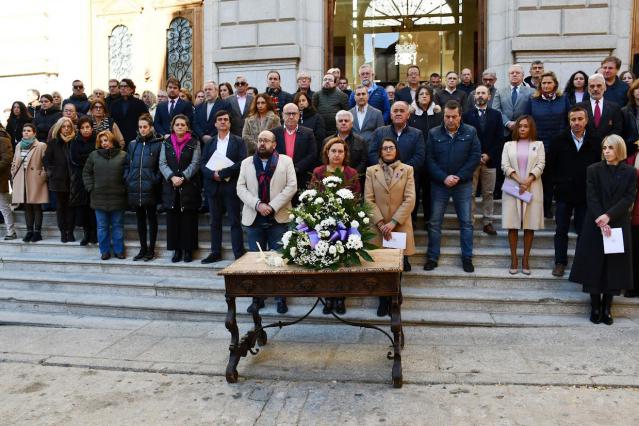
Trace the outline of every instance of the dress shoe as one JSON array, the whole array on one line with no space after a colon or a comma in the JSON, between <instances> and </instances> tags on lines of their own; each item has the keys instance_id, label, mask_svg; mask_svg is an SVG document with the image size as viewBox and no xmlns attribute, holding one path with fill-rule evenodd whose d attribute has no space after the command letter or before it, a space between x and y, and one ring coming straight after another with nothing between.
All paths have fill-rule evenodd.
<instances>
[{"instance_id":1,"label":"dress shoe","mask_svg":"<svg viewBox=\"0 0 639 426\"><path fill-rule=\"evenodd\" d=\"M552 271L552 275L557 277L561 277L564 275L565 271L566 265L560 264L561 263L556 263Z\"/></svg>"},{"instance_id":2,"label":"dress shoe","mask_svg":"<svg viewBox=\"0 0 639 426\"><path fill-rule=\"evenodd\" d=\"M493 225L489 223L489 224L483 226L483 232L489 235L497 235L497 231L494 229Z\"/></svg>"},{"instance_id":3,"label":"dress shoe","mask_svg":"<svg viewBox=\"0 0 639 426\"><path fill-rule=\"evenodd\" d=\"M184 250L183 262L188 263L192 262L192 251L190 250Z\"/></svg>"},{"instance_id":4,"label":"dress shoe","mask_svg":"<svg viewBox=\"0 0 639 426\"><path fill-rule=\"evenodd\" d=\"M601 312L600 308L598 308L592 307L591 310L590 321L595 324L600 324L601 322Z\"/></svg>"},{"instance_id":5,"label":"dress shoe","mask_svg":"<svg viewBox=\"0 0 639 426\"><path fill-rule=\"evenodd\" d=\"M404 256L403 259L403 270L404 272L408 272L412 270L411 265L409 261L408 256Z\"/></svg>"},{"instance_id":6,"label":"dress shoe","mask_svg":"<svg viewBox=\"0 0 639 426\"><path fill-rule=\"evenodd\" d=\"M145 248L141 248L139 252L136 256L133 257L133 261L138 261L144 258L146 254L146 250Z\"/></svg>"},{"instance_id":7,"label":"dress shoe","mask_svg":"<svg viewBox=\"0 0 639 426\"><path fill-rule=\"evenodd\" d=\"M211 253L205 258L201 260L201 263L204 264L208 264L216 262L222 260L222 256L220 254L216 253Z\"/></svg>"},{"instance_id":8,"label":"dress shoe","mask_svg":"<svg viewBox=\"0 0 639 426\"><path fill-rule=\"evenodd\" d=\"M153 260L155 256L154 249L152 248L148 248L150 249L147 249L146 253L143 258L145 262L147 262Z\"/></svg>"},{"instance_id":9,"label":"dress shoe","mask_svg":"<svg viewBox=\"0 0 639 426\"><path fill-rule=\"evenodd\" d=\"M336 300L335 307L335 312L338 314L342 315L346 313L345 303L344 298L339 298Z\"/></svg>"},{"instance_id":10,"label":"dress shoe","mask_svg":"<svg viewBox=\"0 0 639 426\"><path fill-rule=\"evenodd\" d=\"M75 242L76 240L74 236L74 235L73 231L67 231L67 242Z\"/></svg>"},{"instance_id":11,"label":"dress shoe","mask_svg":"<svg viewBox=\"0 0 639 426\"><path fill-rule=\"evenodd\" d=\"M423 268L424 270L429 271L433 270L438 266L438 262L434 260L428 258Z\"/></svg>"},{"instance_id":12,"label":"dress shoe","mask_svg":"<svg viewBox=\"0 0 639 426\"><path fill-rule=\"evenodd\" d=\"M13 240L17 239L17 234L15 232L12 234L7 234L4 238L5 241Z\"/></svg>"},{"instance_id":13,"label":"dress shoe","mask_svg":"<svg viewBox=\"0 0 639 426\"><path fill-rule=\"evenodd\" d=\"M253 298L253 302L249 306L247 309L247 313L251 313L257 312L265 306L264 299L260 298Z\"/></svg>"},{"instance_id":14,"label":"dress shoe","mask_svg":"<svg viewBox=\"0 0 639 426\"><path fill-rule=\"evenodd\" d=\"M173 262L171 263L176 263L182 260L182 250L175 250L171 260Z\"/></svg>"},{"instance_id":15,"label":"dress shoe","mask_svg":"<svg viewBox=\"0 0 639 426\"><path fill-rule=\"evenodd\" d=\"M625 292L624 297L629 298L635 298L639 296L639 292L632 290L630 290Z\"/></svg>"},{"instance_id":16,"label":"dress shoe","mask_svg":"<svg viewBox=\"0 0 639 426\"><path fill-rule=\"evenodd\" d=\"M462 261L463 270L468 273L471 273L475 271L474 266L471 258L463 258Z\"/></svg>"},{"instance_id":17,"label":"dress shoe","mask_svg":"<svg viewBox=\"0 0 639 426\"><path fill-rule=\"evenodd\" d=\"M284 314L288 312L288 309L287 304L285 300L279 300L277 303L277 312L280 314Z\"/></svg>"},{"instance_id":18,"label":"dress shoe","mask_svg":"<svg viewBox=\"0 0 639 426\"><path fill-rule=\"evenodd\" d=\"M40 231L36 231L33 234L32 238L31 236L31 242L35 242L40 241L42 240L42 236Z\"/></svg>"},{"instance_id":19,"label":"dress shoe","mask_svg":"<svg viewBox=\"0 0 639 426\"><path fill-rule=\"evenodd\" d=\"M24 242L31 242L34 235L34 232L32 231L28 231L25 235L22 240Z\"/></svg>"},{"instance_id":20,"label":"dress shoe","mask_svg":"<svg viewBox=\"0 0 639 426\"><path fill-rule=\"evenodd\" d=\"M90 240L90 232L86 231L84 231L83 237L79 244L82 246L87 246Z\"/></svg>"},{"instance_id":21,"label":"dress shoe","mask_svg":"<svg viewBox=\"0 0 639 426\"><path fill-rule=\"evenodd\" d=\"M330 314L333 310L334 305L334 301L333 298L325 298L325 304L323 308L322 313L326 315Z\"/></svg>"},{"instance_id":22,"label":"dress shoe","mask_svg":"<svg viewBox=\"0 0 639 426\"><path fill-rule=\"evenodd\" d=\"M607 325L612 325L614 321L611 312L612 298L614 297L611 295L604 294L602 300L602 305L601 322Z\"/></svg>"},{"instance_id":23,"label":"dress shoe","mask_svg":"<svg viewBox=\"0 0 639 426\"><path fill-rule=\"evenodd\" d=\"M116 253L115 256L116 258L121 259L125 259L126 257L124 253Z\"/></svg>"},{"instance_id":24,"label":"dress shoe","mask_svg":"<svg viewBox=\"0 0 639 426\"><path fill-rule=\"evenodd\" d=\"M110 259L111 257L111 256L110 252L106 252L101 255L101 260L105 260L105 261Z\"/></svg>"},{"instance_id":25,"label":"dress shoe","mask_svg":"<svg viewBox=\"0 0 639 426\"><path fill-rule=\"evenodd\" d=\"M68 241L67 235L66 231L61 231L60 241L63 243L67 243Z\"/></svg>"},{"instance_id":26,"label":"dress shoe","mask_svg":"<svg viewBox=\"0 0 639 426\"><path fill-rule=\"evenodd\" d=\"M387 297L379 297L379 304L377 309L377 313L376 313L378 317L384 317L388 315L389 313L389 301Z\"/></svg>"}]
</instances>

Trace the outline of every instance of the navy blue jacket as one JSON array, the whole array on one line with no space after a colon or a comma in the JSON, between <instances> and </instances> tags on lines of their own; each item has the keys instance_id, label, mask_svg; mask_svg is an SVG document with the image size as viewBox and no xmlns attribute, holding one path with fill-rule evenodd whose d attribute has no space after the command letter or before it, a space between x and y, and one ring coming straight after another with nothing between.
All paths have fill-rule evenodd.
<instances>
[{"instance_id":1,"label":"navy blue jacket","mask_svg":"<svg viewBox=\"0 0 639 426\"><path fill-rule=\"evenodd\" d=\"M537 139L544 142L545 148L549 148L552 140L567 127L568 111L571 107L566 96L557 96L551 100L543 99L541 96L538 98L531 97L530 108L531 114L535 121L537 132Z\"/></svg>"},{"instance_id":2,"label":"navy blue jacket","mask_svg":"<svg viewBox=\"0 0 639 426\"><path fill-rule=\"evenodd\" d=\"M431 129L429 133L429 137L426 146L426 161L432 182L443 185L447 176L454 175L460 177L460 183L471 182L475 170L480 163L481 153L481 144L477 136L477 132L472 126L462 123L455 136L451 138L446 129L444 123L439 127Z\"/></svg>"},{"instance_id":3,"label":"navy blue jacket","mask_svg":"<svg viewBox=\"0 0 639 426\"><path fill-rule=\"evenodd\" d=\"M193 120L193 132L200 140L204 135L213 136L217 135L217 129L215 126L215 116L218 111L224 110L228 112L232 123L237 123L237 118L234 119L235 115L229 102L220 98L218 98L214 103L211 109L211 112L207 121L207 102L202 103L196 107Z\"/></svg>"},{"instance_id":4,"label":"navy blue jacket","mask_svg":"<svg viewBox=\"0 0 639 426\"><path fill-rule=\"evenodd\" d=\"M215 151L217 150L218 138L214 137L209 143L203 145L200 167L203 179L205 193L212 197L216 195L221 185L230 185L234 193L240 171L241 163L247 156L247 149L246 144L243 139L235 135L230 134L226 153L225 154L227 158L234 162L233 166L221 169L218 173L222 181L217 181L213 178L214 172L205 166ZM229 178L228 182L225 178Z\"/></svg>"},{"instance_id":5,"label":"navy blue jacket","mask_svg":"<svg viewBox=\"0 0 639 426\"><path fill-rule=\"evenodd\" d=\"M371 91L369 89L369 99L368 104L380 110L382 113L385 123L390 123L390 102L387 94L384 88L375 84L375 88ZM351 109L356 105L354 96L354 92L352 92L349 98L349 103ZM375 164L377 164L377 160L375 160Z\"/></svg>"},{"instance_id":6,"label":"navy blue jacket","mask_svg":"<svg viewBox=\"0 0 639 426\"><path fill-rule=\"evenodd\" d=\"M425 146L424 135L421 130L406 125L402 133L398 138L393 125L389 125L378 128L374 131L369 146L369 165L374 165L378 163L379 156L378 152L384 138L390 138L396 141L398 145L400 156L400 160L405 164L412 166L416 173L423 167L425 158Z\"/></svg>"},{"instance_id":7,"label":"navy blue jacket","mask_svg":"<svg viewBox=\"0 0 639 426\"><path fill-rule=\"evenodd\" d=\"M628 85L618 77L615 77L615 82L611 85L606 84L606 90L604 93L604 100L616 103L620 108L625 106L628 102L627 93L629 89Z\"/></svg>"},{"instance_id":8,"label":"navy blue jacket","mask_svg":"<svg viewBox=\"0 0 639 426\"><path fill-rule=\"evenodd\" d=\"M501 158L503 147L502 117L500 112L491 108L486 109L485 125L482 131L479 115L477 108L473 108L463 113L462 118L463 123L467 124L475 128L479 140L481 145L481 153L489 155L489 160L486 164L487 167L492 168L501 167Z\"/></svg>"},{"instance_id":9,"label":"navy blue jacket","mask_svg":"<svg viewBox=\"0 0 639 426\"><path fill-rule=\"evenodd\" d=\"M171 121L175 115L184 114L189 120L191 128L193 127L193 106L191 102L182 100L178 97L171 115L169 115L168 107L169 105L169 101L162 102L157 105L154 120L154 129L158 134L163 136L171 133Z\"/></svg>"},{"instance_id":10,"label":"navy blue jacket","mask_svg":"<svg viewBox=\"0 0 639 426\"><path fill-rule=\"evenodd\" d=\"M129 205L138 207L145 206L153 206L157 205L160 197L162 178L159 168L159 160L163 139L157 133L146 138L139 135L135 140L130 143L128 147L127 156L124 166L124 178L127 189L127 196Z\"/></svg>"},{"instance_id":11,"label":"navy blue jacket","mask_svg":"<svg viewBox=\"0 0 639 426\"><path fill-rule=\"evenodd\" d=\"M148 108L143 101L130 95L126 101L123 97L119 97L112 102L110 108L110 116L118 126L124 138L125 143L127 144L136 138L138 130L138 118L144 113L148 113Z\"/></svg>"}]
</instances>

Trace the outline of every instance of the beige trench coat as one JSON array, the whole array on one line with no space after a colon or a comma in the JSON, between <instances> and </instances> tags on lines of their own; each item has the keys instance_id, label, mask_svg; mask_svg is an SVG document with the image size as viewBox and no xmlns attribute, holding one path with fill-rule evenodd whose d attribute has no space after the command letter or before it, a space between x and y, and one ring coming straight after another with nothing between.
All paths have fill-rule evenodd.
<instances>
[{"instance_id":1,"label":"beige trench coat","mask_svg":"<svg viewBox=\"0 0 639 426\"><path fill-rule=\"evenodd\" d=\"M367 168L364 194L366 202L370 204L372 209L371 228L377 233L371 244L382 247L382 235L376 225L381 219L385 224L393 219L398 223L393 232L406 232L406 249L403 255L411 255L415 253L415 246L411 214L415 205L415 194L414 171L412 166L400 163L395 169L390 185L386 183L381 165L375 165Z\"/></svg>"},{"instance_id":2,"label":"beige trench coat","mask_svg":"<svg viewBox=\"0 0 639 426\"><path fill-rule=\"evenodd\" d=\"M502 153L502 169L507 180L518 186L517 182L509 177L515 171L521 179L531 174L536 176L530 188L533 200L529 203L525 203L514 197L502 192L502 228L507 229L521 229L536 230L544 228L543 196L543 187L541 178L545 165L545 152L543 142L537 141L529 143L527 169L524 174L520 172L517 159L517 141L510 141L505 144Z\"/></svg>"},{"instance_id":3,"label":"beige trench coat","mask_svg":"<svg viewBox=\"0 0 639 426\"><path fill-rule=\"evenodd\" d=\"M23 203L36 204L43 204L49 202L49 198L47 182L47 175L44 166L43 160L47 146L44 142L35 141L32 146L25 160L24 164L21 165L22 160L20 152L19 143L16 147L11 168L11 176L14 176L13 181L12 204L19 204ZM24 198L26 187L26 200ZM25 172L25 163L26 165L26 175Z\"/></svg>"}]
</instances>

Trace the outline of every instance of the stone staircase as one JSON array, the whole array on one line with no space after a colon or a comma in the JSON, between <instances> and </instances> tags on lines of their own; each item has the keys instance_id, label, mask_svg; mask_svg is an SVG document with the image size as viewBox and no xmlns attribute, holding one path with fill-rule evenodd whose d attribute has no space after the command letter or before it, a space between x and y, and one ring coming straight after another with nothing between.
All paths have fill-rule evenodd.
<instances>
[{"instance_id":1,"label":"stone staircase","mask_svg":"<svg viewBox=\"0 0 639 426\"><path fill-rule=\"evenodd\" d=\"M139 249L133 213L127 212L125 220L127 259L100 261L96 245L82 247L77 243L60 243L54 212L46 212L43 230L44 241L36 243L23 243L19 240L0 243L0 324L5 317L17 322L57 324L69 317L110 317L177 320L222 320L226 312L223 280L216 272L231 263L232 255L229 243L224 246L224 260L211 265L203 265L198 261L209 253L208 216L200 215L200 248L193 263L172 264L165 243L164 215L160 216L159 242L156 251L158 258L151 262L133 262L131 258ZM554 223L546 220L546 230L536 232L531 259L532 276L508 275L509 255L506 231L500 229L500 218L496 222L498 236L486 236L479 229L475 231L474 246L475 273L467 274L461 268L458 231L454 211L449 207L442 239L442 252L438 268L428 272L421 270L425 259L427 237L421 217L414 223L417 252L411 259L414 271L404 274L402 284L404 299L402 315L405 323L415 325L505 326L588 325L589 299L576 284L551 276L554 260L553 237ZM380 323L388 320L375 317L376 300L369 298L349 298L346 318ZM639 303L634 299L617 298L614 307L617 318L639 319ZM309 299L291 298L287 317L302 316L314 302ZM272 303L262 311L266 321L278 316ZM249 300L238 300L238 310L246 321L250 318L245 313ZM16 212L20 237L25 233L23 212ZM313 321L332 321L317 310L309 318ZM573 255L576 236L571 235L569 255ZM228 228L224 227L224 241L228 243ZM496 203L498 216L501 203Z\"/></svg>"}]
</instances>

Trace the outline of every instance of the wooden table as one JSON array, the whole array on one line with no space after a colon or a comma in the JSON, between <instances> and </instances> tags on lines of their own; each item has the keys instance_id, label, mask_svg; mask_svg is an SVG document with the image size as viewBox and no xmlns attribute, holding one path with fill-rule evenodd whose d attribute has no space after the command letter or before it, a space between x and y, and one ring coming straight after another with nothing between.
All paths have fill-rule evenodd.
<instances>
[{"instance_id":1,"label":"wooden table","mask_svg":"<svg viewBox=\"0 0 639 426\"><path fill-rule=\"evenodd\" d=\"M236 383L238 378L237 366L241 357L246 357L248 353L256 354L259 349L253 349L257 343L260 347L267 344L267 337L265 329L293 325L305 319L321 301L323 305L326 297L351 297L384 296L391 297L391 335L379 327L366 323L348 321L333 313L334 318L351 325L379 330L387 336L391 342L393 350L388 352L387 357L393 360L392 375L393 386L399 388L403 384L401 360L401 350L404 344L400 307L401 303L401 275L403 264L402 250L396 249L382 249L370 251L374 262L362 262L361 266L328 270L315 271L295 265L285 265L281 267L272 267L261 261L259 253L249 252L219 273L225 278L226 300L228 309L225 324L231 335L230 356L226 371L227 382ZM259 311L253 313L254 327L240 339L236 318L236 297L257 297L264 298L273 296L317 297L317 301L306 315L296 320L286 322L280 321L264 326Z\"/></svg>"}]
</instances>

